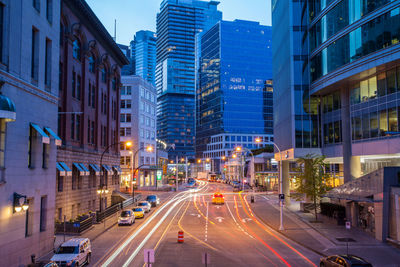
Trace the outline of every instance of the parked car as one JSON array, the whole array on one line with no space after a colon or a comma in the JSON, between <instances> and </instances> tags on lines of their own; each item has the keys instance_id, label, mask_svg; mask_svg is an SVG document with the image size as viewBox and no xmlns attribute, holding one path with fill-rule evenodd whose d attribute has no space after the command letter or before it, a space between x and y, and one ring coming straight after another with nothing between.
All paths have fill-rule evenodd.
<instances>
[{"instance_id":1,"label":"parked car","mask_svg":"<svg viewBox=\"0 0 400 267\"><path fill-rule=\"evenodd\" d=\"M147 213L150 212L151 208L151 204L147 201L139 201L137 206L142 208L146 214Z\"/></svg>"},{"instance_id":2,"label":"parked car","mask_svg":"<svg viewBox=\"0 0 400 267\"><path fill-rule=\"evenodd\" d=\"M132 211L130 210L123 210L120 215L118 219L118 225L127 225L125 224L132 225L135 221L135 217Z\"/></svg>"},{"instance_id":3,"label":"parked car","mask_svg":"<svg viewBox=\"0 0 400 267\"><path fill-rule=\"evenodd\" d=\"M143 218L144 216L144 210L140 207L134 207L132 210L134 214L134 217L137 218Z\"/></svg>"},{"instance_id":4,"label":"parked car","mask_svg":"<svg viewBox=\"0 0 400 267\"><path fill-rule=\"evenodd\" d=\"M82 266L85 264L90 264L91 256L91 244L89 238L74 238L67 241L60 245L51 259L51 261L56 263L60 266Z\"/></svg>"},{"instance_id":5,"label":"parked car","mask_svg":"<svg viewBox=\"0 0 400 267\"><path fill-rule=\"evenodd\" d=\"M355 266L360 267L372 267L372 264L369 263L365 260L357 256L353 255L333 255L323 258L321 258L320 263L320 267L342 267L340 266L349 267Z\"/></svg>"},{"instance_id":6,"label":"parked car","mask_svg":"<svg viewBox=\"0 0 400 267\"><path fill-rule=\"evenodd\" d=\"M146 201L150 203L152 207L156 207L160 202L159 198L155 195L148 195L146 199Z\"/></svg>"}]
</instances>

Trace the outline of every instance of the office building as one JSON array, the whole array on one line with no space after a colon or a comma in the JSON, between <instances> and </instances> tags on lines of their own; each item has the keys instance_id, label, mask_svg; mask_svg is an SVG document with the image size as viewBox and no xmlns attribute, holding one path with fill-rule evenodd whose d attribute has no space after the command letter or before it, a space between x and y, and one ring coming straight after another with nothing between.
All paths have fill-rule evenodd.
<instances>
[{"instance_id":1,"label":"office building","mask_svg":"<svg viewBox=\"0 0 400 267\"><path fill-rule=\"evenodd\" d=\"M114 190L119 190L120 172L119 137L120 68L129 62L104 27L85 1L75 0L63 0L61 11L61 33L59 62L60 94L58 124L58 132L63 141L57 152L57 178L56 191L56 209L55 216L58 221L74 219L79 215L90 211L103 210L112 204L111 196ZM100 194L96 192L101 189L107 192Z\"/></svg>"},{"instance_id":2,"label":"office building","mask_svg":"<svg viewBox=\"0 0 400 267\"><path fill-rule=\"evenodd\" d=\"M133 184L141 188L155 186L156 180L156 170L152 167L156 166L156 91L155 87L140 76L135 75L131 76L122 76L122 84L120 106L121 110L120 127L121 153L121 163L123 174L121 188L130 190L132 182L131 174L136 168ZM123 143L128 141L132 141L132 147L128 148ZM151 151L147 150L151 147Z\"/></svg>"},{"instance_id":3,"label":"office building","mask_svg":"<svg viewBox=\"0 0 400 267\"><path fill-rule=\"evenodd\" d=\"M37 258L46 254L53 249L54 241L54 230L56 157L57 145L61 144L57 134L57 105L59 89L58 71L59 67L59 37L60 1L46 1L16 1L0 0L0 148L0 266L25 266L31 262L31 255Z\"/></svg>"},{"instance_id":4,"label":"office building","mask_svg":"<svg viewBox=\"0 0 400 267\"><path fill-rule=\"evenodd\" d=\"M129 61L129 64L125 65L121 68L121 75L134 75L135 73L135 61L132 55L131 45L129 46L121 44L117 44L125 56Z\"/></svg>"},{"instance_id":5,"label":"office building","mask_svg":"<svg viewBox=\"0 0 400 267\"><path fill-rule=\"evenodd\" d=\"M390 203L389 198L398 199L398 193L390 193L387 187L389 177L385 177L390 171L380 171L383 167L400 166L399 154L400 134L399 130L400 98L400 1L375 1L371 0L359 1L348 0L336 1L311 1L307 7L301 2L284 0L272 2L274 81L274 110L275 122L274 129L277 143L284 155L283 170L285 190L288 194L288 163L310 152L325 155L333 178L332 186L343 185L335 191L341 194L330 194L331 199L345 206L347 215L355 226L359 225L359 218L368 217L368 228L372 226L378 239L386 240L389 236L393 237L393 224L389 232L389 221L400 223L400 219L390 215L394 208ZM357 194L351 192L355 185L358 189ZM368 183L370 179L378 179L376 183ZM274 157L279 161L279 153ZM395 239L400 240L400 234ZM359 178L358 182L352 180Z\"/></svg>"},{"instance_id":6,"label":"office building","mask_svg":"<svg viewBox=\"0 0 400 267\"><path fill-rule=\"evenodd\" d=\"M220 21L201 36L201 50L200 67L198 77L199 81L196 96L196 158L210 158L216 160L214 171L219 171L218 164L222 156L228 157L236 146L242 146L249 149L254 149L264 146L273 140L273 105L272 101L273 89L272 84L271 27L261 25L257 22L237 20L233 21ZM256 143L256 137L263 139L261 143Z\"/></svg>"},{"instance_id":7,"label":"office building","mask_svg":"<svg viewBox=\"0 0 400 267\"><path fill-rule=\"evenodd\" d=\"M132 49L134 49L135 71L135 74L141 77L145 80L155 86L155 79L156 57L156 42L157 38L155 33L151 31L138 31L135 35L132 46Z\"/></svg>"},{"instance_id":8,"label":"office building","mask_svg":"<svg viewBox=\"0 0 400 267\"><path fill-rule=\"evenodd\" d=\"M195 35L200 32L208 30L213 25L222 18L222 13L217 10L218 2L214 1L180 0L163 0L160 7L160 11L157 15L157 50L156 83L158 101L157 116L157 125L158 138L169 144L175 144L175 150L170 150L169 157L174 160L177 155L194 157L195 117L194 119L195 105Z\"/></svg>"}]
</instances>

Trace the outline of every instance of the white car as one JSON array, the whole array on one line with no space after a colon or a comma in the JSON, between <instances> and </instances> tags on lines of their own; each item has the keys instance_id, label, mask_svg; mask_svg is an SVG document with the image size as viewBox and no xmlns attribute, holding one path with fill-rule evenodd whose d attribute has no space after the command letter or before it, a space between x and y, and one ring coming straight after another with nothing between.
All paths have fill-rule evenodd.
<instances>
[{"instance_id":1,"label":"white car","mask_svg":"<svg viewBox=\"0 0 400 267\"><path fill-rule=\"evenodd\" d=\"M51 259L51 261L56 263L60 266L82 266L85 264L90 264L91 256L91 246L89 238L74 238L69 240L64 243L57 249L55 253Z\"/></svg>"},{"instance_id":2,"label":"white car","mask_svg":"<svg viewBox=\"0 0 400 267\"><path fill-rule=\"evenodd\" d=\"M132 225L135 221L135 217L132 211L130 210L123 210L120 215L118 219L118 225L127 225L125 224Z\"/></svg>"},{"instance_id":3,"label":"white car","mask_svg":"<svg viewBox=\"0 0 400 267\"><path fill-rule=\"evenodd\" d=\"M139 201L137 205L139 207L143 209L146 213L150 212L151 208L151 204L149 202L145 201Z\"/></svg>"}]
</instances>

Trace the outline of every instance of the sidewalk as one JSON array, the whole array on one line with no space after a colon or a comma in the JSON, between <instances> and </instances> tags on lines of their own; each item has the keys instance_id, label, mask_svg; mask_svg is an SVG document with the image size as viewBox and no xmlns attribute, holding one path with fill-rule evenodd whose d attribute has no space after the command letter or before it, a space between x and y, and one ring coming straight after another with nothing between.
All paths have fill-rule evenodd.
<instances>
[{"instance_id":1,"label":"sidewalk","mask_svg":"<svg viewBox=\"0 0 400 267\"><path fill-rule=\"evenodd\" d=\"M332 221L326 218L318 217L324 222L320 223L310 223L314 218L314 214L301 212L299 203L292 199L292 206L284 208L284 213L283 224L285 230L279 232L293 241L323 256L335 254L347 254L346 242L341 242L339 238L352 238L354 241L348 243L349 249L349 254L353 254L361 257L372 263L375 266L400 266L400 250L379 241L366 232L356 228L346 230L344 226L339 226ZM276 195L257 195L255 203L251 203L254 213L265 223L277 231L279 228L279 212L278 199Z\"/></svg>"}]
</instances>

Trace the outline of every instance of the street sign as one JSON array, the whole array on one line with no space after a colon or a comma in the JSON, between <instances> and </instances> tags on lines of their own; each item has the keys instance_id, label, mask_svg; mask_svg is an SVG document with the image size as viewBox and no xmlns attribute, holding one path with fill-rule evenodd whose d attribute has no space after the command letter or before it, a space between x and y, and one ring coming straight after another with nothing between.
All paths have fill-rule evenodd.
<instances>
[{"instance_id":1,"label":"street sign","mask_svg":"<svg viewBox=\"0 0 400 267\"><path fill-rule=\"evenodd\" d=\"M154 254L154 250L152 249L144 249L144 262L147 263L154 263L155 261Z\"/></svg>"},{"instance_id":2,"label":"street sign","mask_svg":"<svg viewBox=\"0 0 400 267\"><path fill-rule=\"evenodd\" d=\"M280 200L284 200L285 198L284 194L279 194L279 198Z\"/></svg>"},{"instance_id":3,"label":"street sign","mask_svg":"<svg viewBox=\"0 0 400 267\"><path fill-rule=\"evenodd\" d=\"M346 224L345 222L346 229L350 230L351 228L351 222L350 221L346 221Z\"/></svg>"},{"instance_id":4,"label":"street sign","mask_svg":"<svg viewBox=\"0 0 400 267\"><path fill-rule=\"evenodd\" d=\"M202 253L202 263L208 265L206 264L210 264L210 255L207 253Z\"/></svg>"}]
</instances>

